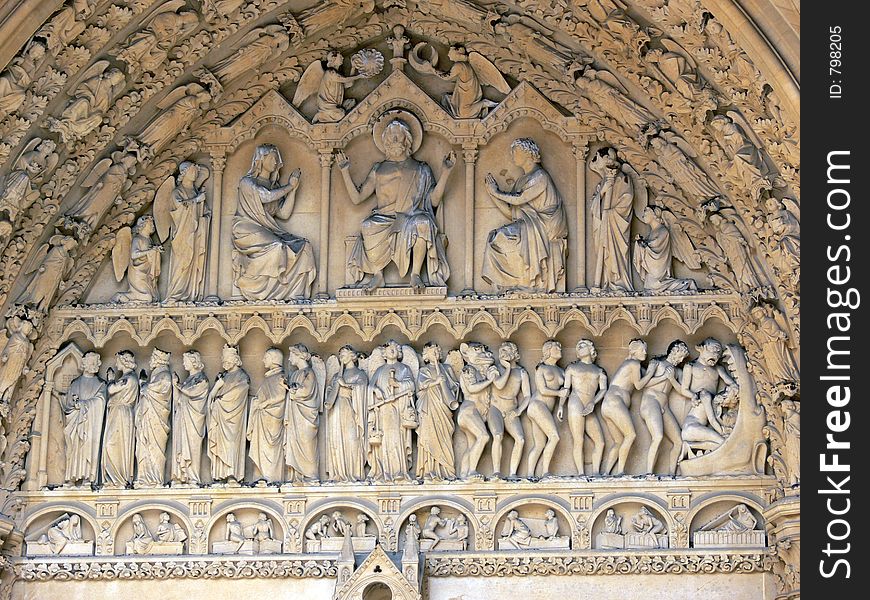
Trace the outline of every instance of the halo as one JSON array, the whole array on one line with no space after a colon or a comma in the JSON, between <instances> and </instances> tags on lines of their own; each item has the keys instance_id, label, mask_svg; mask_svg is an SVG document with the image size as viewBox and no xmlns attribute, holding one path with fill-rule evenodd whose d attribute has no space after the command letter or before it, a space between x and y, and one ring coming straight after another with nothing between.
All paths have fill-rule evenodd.
<instances>
[{"instance_id":1,"label":"halo","mask_svg":"<svg viewBox=\"0 0 870 600\"><path fill-rule=\"evenodd\" d=\"M380 152L384 153L382 141L383 134L386 128L392 121L397 120L401 121L410 129L412 136L412 141L411 154L415 154L422 144L423 130L422 125L415 115L405 110L389 110L382 115L375 123L373 127L373 139L376 146Z\"/></svg>"}]
</instances>

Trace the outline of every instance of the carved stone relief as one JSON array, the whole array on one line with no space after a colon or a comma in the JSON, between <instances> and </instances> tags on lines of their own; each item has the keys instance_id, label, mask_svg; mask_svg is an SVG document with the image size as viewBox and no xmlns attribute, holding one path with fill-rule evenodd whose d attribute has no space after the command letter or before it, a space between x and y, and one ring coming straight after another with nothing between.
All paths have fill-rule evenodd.
<instances>
[{"instance_id":1,"label":"carved stone relief","mask_svg":"<svg viewBox=\"0 0 870 600\"><path fill-rule=\"evenodd\" d=\"M769 87L714 16L689 1L590 4L570 12L523 0L512 7L463 2L331 2L299 12L268 0L102 4L75 0L57 12L0 75L0 300L7 303L0 369L0 446L4 488L28 507L14 522L24 539L23 556L227 555L306 553L370 552L379 538L385 551L404 551L400 576L416 586L423 552L427 573L468 573L448 553L496 551L510 557L588 549L650 553L670 547L689 551L688 565L709 561L693 548L721 548L729 556L765 545L763 501L722 500L713 507L673 501L685 489L766 497L799 492L799 298L799 189L794 129ZM331 490L359 502L323 506ZM596 572L581 555L564 568ZM18 566L17 577L49 577ZM504 560L475 554L475 565Z\"/></svg>"}]
</instances>

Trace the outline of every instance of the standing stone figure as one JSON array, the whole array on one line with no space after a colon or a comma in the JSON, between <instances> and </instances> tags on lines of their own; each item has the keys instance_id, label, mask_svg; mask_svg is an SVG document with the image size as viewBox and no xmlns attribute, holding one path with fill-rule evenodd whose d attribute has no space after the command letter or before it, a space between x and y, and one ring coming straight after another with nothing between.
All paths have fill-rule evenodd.
<instances>
[{"instance_id":1,"label":"standing stone figure","mask_svg":"<svg viewBox=\"0 0 870 600\"><path fill-rule=\"evenodd\" d=\"M783 437L785 442L782 454L788 473L789 482L791 486L799 486L801 481L800 466L800 402L792 399L786 399L781 401L781 405L784 427L784 433Z\"/></svg>"},{"instance_id":2,"label":"standing stone figure","mask_svg":"<svg viewBox=\"0 0 870 600\"><path fill-rule=\"evenodd\" d=\"M499 374L492 354L486 346L478 342L461 343L459 352L464 364L460 363L456 365L460 372L459 380L463 400L457 412L457 424L466 438L466 448L460 459L459 476L463 478L481 478L478 468L480 460L490 439L490 435L487 429L486 422L492 399L491 389Z\"/></svg>"},{"instance_id":3,"label":"standing stone figure","mask_svg":"<svg viewBox=\"0 0 870 600\"><path fill-rule=\"evenodd\" d=\"M450 365L441 362L443 358L440 346L434 343L427 343L422 350L422 357L424 364L420 369L417 378L417 402L416 407L420 421L417 431L417 459L416 476L423 479L438 480L454 479L456 475L454 460L453 435L454 431L453 413L458 407L459 384Z\"/></svg>"},{"instance_id":4,"label":"standing stone figure","mask_svg":"<svg viewBox=\"0 0 870 600\"><path fill-rule=\"evenodd\" d=\"M286 376L283 365L284 359L283 353L278 348L270 348L264 353L263 362L265 369L263 382L256 394L252 397L248 419L247 438L250 442L249 457L259 473L260 479L269 483L283 481L285 461L283 443L285 434L284 429L288 390Z\"/></svg>"},{"instance_id":5,"label":"standing stone figure","mask_svg":"<svg viewBox=\"0 0 870 600\"><path fill-rule=\"evenodd\" d=\"M486 188L496 207L511 222L489 232L483 258L482 278L500 291L515 290L546 292L565 291L565 263L568 229L564 203L550 175L541 165L541 151L533 139L517 138L511 145L511 158L523 173L516 181L511 191L505 192L501 190L491 173L485 179Z\"/></svg>"},{"instance_id":6,"label":"standing stone figure","mask_svg":"<svg viewBox=\"0 0 870 600\"><path fill-rule=\"evenodd\" d=\"M369 378L370 387L369 406L369 454L370 474L373 479L383 482L408 481L412 450L411 441L411 431L415 426L414 398L416 389L415 370L407 363L416 364L416 355L410 347L402 347L393 339L375 351L369 361L369 369L374 369Z\"/></svg>"},{"instance_id":7,"label":"standing stone figure","mask_svg":"<svg viewBox=\"0 0 870 600\"><path fill-rule=\"evenodd\" d=\"M169 367L170 354L157 348L152 351L149 365L151 372L147 382L142 385L136 413L135 429L137 470L135 487L153 487L162 486L165 482L166 455L170 429L170 413L173 401L173 375Z\"/></svg>"},{"instance_id":8,"label":"standing stone figure","mask_svg":"<svg viewBox=\"0 0 870 600\"><path fill-rule=\"evenodd\" d=\"M189 373L184 382L180 382L177 374L173 374L174 399L172 425L171 480L173 485L196 485L202 482L201 471L201 462L203 441L206 431L206 418L210 385L206 375L200 353L196 351L188 351L183 354L183 367Z\"/></svg>"},{"instance_id":9,"label":"standing stone figure","mask_svg":"<svg viewBox=\"0 0 870 600\"><path fill-rule=\"evenodd\" d=\"M135 414L140 391L140 384L136 370L136 362L133 353L125 350L116 354L116 365L119 371L113 374L111 368L107 375L108 404L103 445L102 462L103 482L107 487L124 488L132 483L134 472L134 432Z\"/></svg>"},{"instance_id":10,"label":"standing stone figure","mask_svg":"<svg viewBox=\"0 0 870 600\"><path fill-rule=\"evenodd\" d=\"M512 342L503 342L498 351L498 361L502 371L494 381L490 391L492 400L487 417L487 423L492 436L492 460L495 477L499 477L501 473L503 443L506 432L514 441L507 473L508 479L516 477L525 444L525 437L521 421L521 416L531 401L531 384L529 374L518 362L520 358L517 346Z\"/></svg>"},{"instance_id":11,"label":"standing stone figure","mask_svg":"<svg viewBox=\"0 0 870 600\"><path fill-rule=\"evenodd\" d=\"M759 304L750 309L754 336L756 340L763 350L764 361L768 369L771 381L775 384L789 382L796 383L800 381L800 373L793 354L793 350L796 346L790 339L784 316L776 308L769 304Z\"/></svg>"},{"instance_id":12,"label":"standing stone figure","mask_svg":"<svg viewBox=\"0 0 870 600\"><path fill-rule=\"evenodd\" d=\"M684 389L678 379L677 369L689 355L689 348L682 340L676 340L669 345L666 356L649 361L647 374L652 373L652 377L643 389L640 405L640 415L650 434L651 439L647 454L646 473L650 474L655 473L655 465L661 443L665 438L673 445L667 460L665 474L675 475L682 444L681 429L670 407L669 396L673 389L691 401L696 395Z\"/></svg>"},{"instance_id":13,"label":"standing stone figure","mask_svg":"<svg viewBox=\"0 0 870 600\"><path fill-rule=\"evenodd\" d=\"M560 437L553 414L557 401L562 402L568 391L564 388L565 373L558 363L562 356L561 344L554 340L548 340L542 346L542 359L535 371L536 388L528 407L527 412L531 425L531 444L528 460L528 473L530 477L547 477L550 473L550 464Z\"/></svg>"},{"instance_id":14,"label":"standing stone figure","mask_svg":"<svg viewBox=\"0 0 870 600\"><path fill-rule=\"evenodd\" d=\"M326 436L327 458L326 470L330 480L341 482L355 482L365 479L365 451L367 427L367 402L368 378L365 369L360 366L361 354L349 346L343 346L339 351L337 357L333 356L327 363L327 386L324 401L324 407L326 415Z\"/></svg>"},{"instance_id":15,"label":"standing stone figure","mask_svg":"<svg viewBox=\"0 0 870 600\"><path fill-rule=\"evenodd\" d=\"M590 210L592 218L593 245L597 250L596 264L593 272L592 287L604 290L624 292L633 290L630 267L629 246L630 230L636 191L632 179L629 175L630 167L620 162L614 149L609 148L605 151L599 151L590 163L590 169L601 177L593 196Z\"/></svg>"},{"instance_id":16,"label":"standing stone figure","mask_svg":"<svg viewBox=\"0 0 870 600\"><path fill-rule=\"evenodd\" d=\"M61 401L61 407L64 417L64 454L66 461L64 481L68 484L87 486L97 483L103 422L108 395L106 382L98 376L101 363L99 355L94 352L88 352L83 357L81 363L83 373L71 382L66 394Z\"/></svg>"},{"instance_id":17,"label":"standing stone figure","mask_svg":"<svg viewBox=\"0 0 870 600\"><path fill-rule=\"evenodd\" d=\"M209 175L209 169L189 161L180 163L177 177L168 177L158 190L154 202L154 215L158 237L162 243L169 243L170 252L168 269L166 275L167 283L166 300L176 302L188 302L202 299L205 276L205 263L209 239L208 235L211 215L205 203L206 197L203 185Z\"/></svg>"},{"instance_id":18,"label":"standing stone figure","mask_svg":"<svg viewBox=\"0 0 870 600\"><path fill-rule=\"evenodd\" d=\"M75 238L65 235L55 234L30 258L22 270L24 275L33 275L28 284L15 301L15 304L31 306L44 313L48 310L59 288L70 274L74 264L72 253L78 244Z\"/></svg>"},{"instance_id":19,"label":"standing stone figure","mask_svg":"<svg viewBox=\"0 0 870 600\"><path fill-rule=\"evenodd\" d=\"M295 344L288 349L288 360L291 370L289 374L289 390L287 396L285 443L286 462L290 468L290 480L296 482L317 482L319 478L320 457L318 450L318 434L320 423L320 415L323 411L325 379L325 365L319 357L314 355L303 344Z\"/></svg>"},{"instance_id":20,"label":"standing stone figure","mask_svg":"<svg viewBox=\"0 0 870 600\"><path fill-rule=\"evenodd\" d=\"M624 475L630 449L636 438L636 431L629 410L632 392L644 388L654 375L654 369L649 369L643 375L641 362L647 358L647 345L643 340L635 339L628 344L628 356L616 370L602 401L601 413L614 444L607 453L604 466L603 474L610 474L616 468L614 475Z\"/></svg>"},{"instance_id":21,"label":"standing stone figure","mask_svg":"<svg viewBox=\"0 0 870 600\"><path fill-rule=\"evenodd\" d=\"M278 149L271 145L259 145L255 150L250 171L240 180L238 191L238 207L232 226L234 282L246 300L284 300L310 297L311 287L316 276L314 255L309 241L285 231L275 219L288 220L294 211L300 176L298 169L293 172L285 185L278 185L279 172L283 163Z\"/></svg>"},{"instance_id":22,"label":"standing stone figure","mask_svg":"<svg viewBox=\"0 0 870 600\"><path fill-rule=\"evenodd\" d=\"M135 228L124 227L117 233L112 254L113 267L116 280L121 283L126 273L128 291L115 294L113 301L122 303L133 302L156 302L158 298L158 279L160 274L162 246L153 244L151 237L155 231L154 220L151 215L144 215L138 218Z\"/></svg>"},{"instance_id":23,"label":"standing stone figure","mask_svg":"<svg viewBox=\"0 0 870 600\"><path fill-rule=\"evenodd\" d=\"M425 262L429 286L444 286L450 274L443 238L435 221L435 210L441 203L448 179L456 161L452 150L444 159L444 173L436 179L427 163L415 160L412 155L422 144L422 125L412 114L398 110L387 112L373 127L374 144L386 156L386 160L374 164L361 186L357 187L350 174L350 161L342 151L337 154L337 162L352 204L359 204L374 195L377 202L372 214L363 221L361 233L354 244L349 261L350 271L359 286L371 289L384 287L384 270L391 261L395 264L402 278L409 274L412 288L424 288L422 275Z\"/></svg>"},{"instance_id":24,"label":"standing stone figure","mask_svg":"<svg viewBox=\"0 0 870 600\"><path fill-rule=\"evenodd\" d=\"M27 363L34 349L33 341L37 336L32 322L16 314L8 318L5 325L7 339L0 356L0 418L8 417L8 410L12 395L21 376L27 372Z\"/></svg>"},{"instance_id":25,"label":"standing stone figure","mask_svg":"<svg viewBox=\"0 0 870 600\"><path fill-rule=\"evenodd\" d=\"M601 474L601 466L605 445L604 432L598 416L594 411L595 407L604 397L607 390L607 375L603 368L595 364L597 357L597 351L592 341L588 339L582 339L577 342L576 349L578 360L570 364L565 370L565 382L564 387L569 393L561 399L557 415L557 420L562 421L565 401L567 399L567 417L572 437L574 462L579 475L585 475L584 446L586 434L592 442L592 475L596 476Z\"/></svg>"},{"instance_id":26,"label":"standing stone figure","mask_svg":"<svg viewBox=\"0 0 870 600\"><path fill-rule=\"evenodd\" d=\"M242 363L237 348L225 345L222 352L222 365L223 371L219 374L208 395L208 437L207 450L211 463L212 480L217 481L240 481L244 479L245 461L245 439L250 379L248 375L242 368Z\"/></svg>"}]
</instances>

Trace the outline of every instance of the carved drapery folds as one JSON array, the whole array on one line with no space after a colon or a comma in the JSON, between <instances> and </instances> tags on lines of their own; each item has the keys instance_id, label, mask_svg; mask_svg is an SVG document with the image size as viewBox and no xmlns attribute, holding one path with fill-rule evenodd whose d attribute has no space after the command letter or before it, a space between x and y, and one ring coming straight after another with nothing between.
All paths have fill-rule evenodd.
<instances>
[{"instance_id":1,"label":"carved drapery folds","mask_svg":"<svg viewBox=\"0 0 870 600\"><path fill-rule=\"evenodd\" d=\"M328 3L294 15L275 1L109 5L77 0L60 9L0 75L0 299L7 304L0 383L3 488L61 486L86 495L92 486L196 488L254 482L261 486L406 482L525 480L544 485L554 476L602 478L622 474L764 476L766 454L782 493L799 495L799 301L799 187L795 132L772 89L717 20L693 1L639 2L630 10L600 2L569 13L534 11L533 1L494 12L473 3ZM267 553L310 531L300 511L293 526L270 513L243 507L221 515L217 534L208 518L146 512L114 530L100 518L76 533L71 508L40 524L87 555L115 546L131 554L195 552ZM421 511L420 547L482 540L487 549L565 548L600 531L580 499L570 519L554 508L485 509L486 499L468 497L477 512L448 508L450 524L427 528ZM688 547L677 540L731 533L635 505L615 511L622 548ZM397 545L409 522L384 501L377 534ZM739 525L751 522L736 504L718 511ZM64 362L72 342L87 351L74 367ZM676 322L686 343L657 327ZM23 468L33 418L32 467ZM466 177L450 175L461 150ZM111 374L98 364L118 355ZM66 448L60 468L48 456Z\"/></svg>"}]
</instances>

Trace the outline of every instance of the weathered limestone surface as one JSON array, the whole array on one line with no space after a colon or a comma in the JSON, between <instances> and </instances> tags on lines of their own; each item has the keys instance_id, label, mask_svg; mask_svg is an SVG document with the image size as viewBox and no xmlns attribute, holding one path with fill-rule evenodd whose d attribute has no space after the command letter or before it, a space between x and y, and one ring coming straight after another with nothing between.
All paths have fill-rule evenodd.
<instances>
[{"instance_id":1,"label":"weathered limestone surface","mask_svg":"<svg viewBox=\"0 0 870 600\"><path fill-rule=\"evenodd\" d=\"M532 0L493 2L206 0L201 2L71 0L0 11L0 578L4 598L152 595L166 577L174 581L165 598L250 594L343 599L502 597L520 576L533 595L664 598L785 599L799 597L800 399L800 168L792 13L769 11L758 25L781 42L785 66L763 48L730 0L600 0L565 10Z\"/></svg>"}]
</instances>

